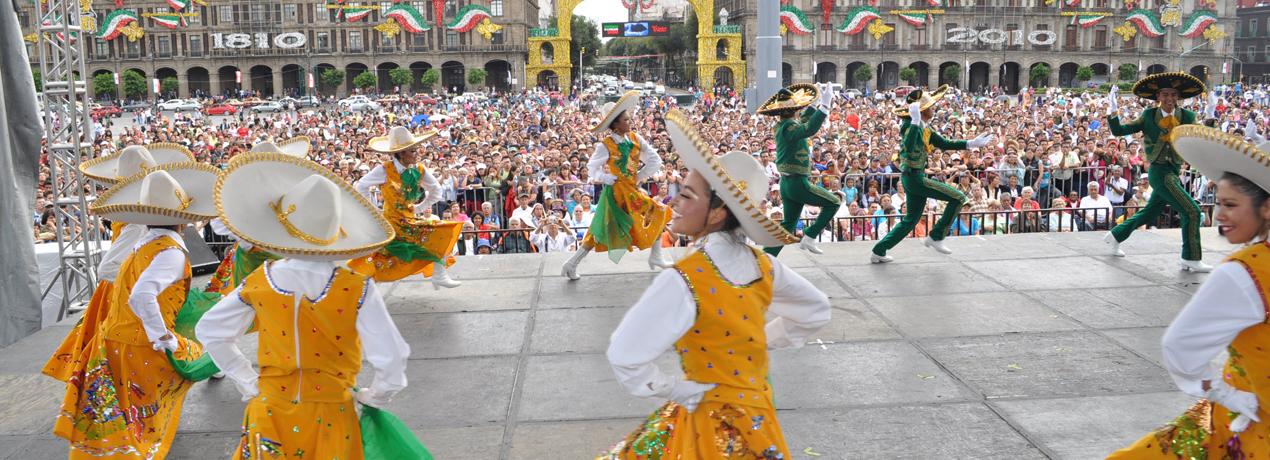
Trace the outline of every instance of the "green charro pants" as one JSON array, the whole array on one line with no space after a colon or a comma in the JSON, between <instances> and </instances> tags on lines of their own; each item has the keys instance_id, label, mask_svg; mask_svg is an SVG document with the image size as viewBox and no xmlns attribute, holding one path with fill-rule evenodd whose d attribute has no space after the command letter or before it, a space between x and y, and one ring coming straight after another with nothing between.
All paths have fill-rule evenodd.
<instances>
[{"instance_id":1,"label":"green charro pants","mask_svg":"<svg viewBox=\"0 0 1270 460\"><path fill-rule=\"evenodd\" d=\"M1182 256L1183 260L1196 261L1202 260L1202 251L1199 233L1199 226L1201 218L1200 209L1197 203L1183 188L1179 178L1179 166L1167 163L1152 163L1149 168L1148 180L1153 190L1152 194L1146 205L1111 231L1118 242L1123 242L1140 226L1154 223L1166 205L1171 207L1180 215L1183 241Z\"/></svg>"},{"instance_id":2,"label":"green charro pants","mask_svg":"<svg viewBox=\"0 0 1270 460\"><path fill-rule=\"evenodd\" d=\"M804 206L808 205L820 207L820 212L816 220L809 226L804 229L804 235L813 238L817 237L828 225L834 217L841 204L840 200L827 190L810 182L807 175L782 175L780 182L780 193L783 204L783 217L782 228L794 234ZM766 253L778 256L783 246L765 248Z\"/></svg>"},{"instance_id":3,"label":"green charro pants","mask_svg":"<svg viewBox=\"0 0 1270 460\"><path fill-rule=\"evenodd\" d=\"M929 232L929 238L938 241L944 239L948 234L950 226L967 199L963 193L947 184L927 178L924 172L919 170L905 170L901 175L901 181L908 195L906 199L907 211L898 224L889 231L873 248L873 253L882 256L912 232L924 214L924 210L928 197L947 202L944 212Z\"/></svg>"}]
</instances>

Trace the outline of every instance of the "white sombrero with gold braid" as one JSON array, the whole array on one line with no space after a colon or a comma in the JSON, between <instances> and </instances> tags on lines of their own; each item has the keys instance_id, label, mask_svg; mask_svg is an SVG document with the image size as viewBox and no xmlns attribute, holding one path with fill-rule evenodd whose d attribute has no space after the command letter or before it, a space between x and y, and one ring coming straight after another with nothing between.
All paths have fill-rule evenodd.
<instances>
[{"instance_id":1,"label":"white sombrero with gold braid","mask_svg":"<svg viewBox=\"0 0 1270 460\"><path fill-rule=\"evenodd\" d=\"M227 228L241 239L265 250L282 256L313 260L347 260L367 255L390 242L395 236L395 232L379 211L350 185L325 168L311 161L280 153L249 153L234 158L214 186L215 207Z\"/></svg>"},{"instance_id":2,"label":"white sombrero with gold braid","mask_svg":"<svg viewBox=\"0 0 1270 460\"><path fill-rule=\"evenodd\" d=\"M382 153L394 153L414 147L436 135L437 131L433 128L420 135L415 135L407 127L397 126L390 129L387 135L373 138L369 140L368 146L371 150Z\"/></svg>"},{"instance_id":3,"label":"white sombrero with gold braid","mask_svg":"<svg viewBox=\"0 0 1270 460\"><path fill-rule=\"evenodd\" d=\"M119 180L133 175L145 169L168 164L196 161L194 156L185 146L174 143L152 143L144 146L140 145L130 145L110 155L103 156L86 161L80 164L80 170L87 177L108 186L113 185Z\"/></svg>"},{"instance_id":4,"label":"white sombrero with gold braid","mask_svg":"<svg viewBox=\"0 0 1270 460\"><path fill-rule=\"evenodd\" d=\"M162 226L183 224L215 218L217 214L212 195L213 187L220 172L218 168L207 164L195 162L185 162L155 167L121 180L114 186L98 197L91 207L90 211L112 221L118 221L134 224Z\"/></svg>"},{"instance_id":5,"label":"white sombrero with gold braid","mask_svg":"<svg viewBox=\"0 0 1270 460\"><path fill-rule=\"evenodd\" d=\"M741 224L742 229L750 239L762 246L770 247L796 243L799 239L782 228L780 224L761 212L759 207L768 191L768 178L762 166L749 153L734 151L717 157L712 154L712 150L692 124L688 116L673 108L665 117L667 130L676 151L689 169L698 171L707 181L712 189L725 203Z\"/></svg>"},{"instance_id":6,"label":"white sombrero with gold braid","mask_svg":"<svg viewBox=\"0 0 1270 460\"><path fill-rule=\"evenodd\" d=\"M306 136L298 136L286 140L277 142L269 141L260 142L253 146L249 153L280 153L300 158L307 159L311 144L310 138Z\"/></svg>"},{"instance_id":7,"label":"white sombrero with gold braid","mask_svg":"<svg viewBox=\"0 0 1270 460\"><path fill-rule=\"evenodd\" d=\"M638 103L640 95L638 91L631 90L622 95L616 102L610 102L605 104L600 111L602 115L600 120L596 125L591 128L591 132L599 132L609 128L612 123L621 113L629 111Z\"/></svg>"},{"instance_id":8,"label":"white sombrero with gold braid","mask_svg":"<svg viewBox=\"0 0 1270 460\"><path fill-rule=\"evenodd\" d=\"M1182 125L1172 130L1173 144L1177 152L1192 166L1212 181L1217 181L1227 172L1235 173L1255 183L1270 192L1270 141L1257 146L1250 143L1239 137L1201 125Z\"/></svg>"}]
</instances>

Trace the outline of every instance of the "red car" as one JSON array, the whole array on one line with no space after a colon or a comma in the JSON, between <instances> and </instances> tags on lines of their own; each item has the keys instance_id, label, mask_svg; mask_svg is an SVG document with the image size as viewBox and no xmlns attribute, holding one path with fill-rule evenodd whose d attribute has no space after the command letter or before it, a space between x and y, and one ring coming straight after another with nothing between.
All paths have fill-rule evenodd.
<instances>
[{"instance_id":1,"label":"red car","mask_svg":"<svg viewBox=\"0 0 1270 460\"><path fill-rule=\"evenodd\" d=\"M101 118L121 115L122 111L119 107L113 106L100 106L93 109L89 114L94 118Z\"/></svg>"},{"instance_id":2,"label":"red car","mask_svg":"<svg viewBox=\"0 0 1270 460\"><path fill-rule=\"evenodd\" d=\"M232 115L237 114L238 108L232 105L224 104L213 105L206 108L204 112L208 115Z\"/></svg>"},{"instance_id":3,"label":"red car","mask_svg":"<svg viewBox=\"0 0 1270 460\"><path fill-rule=\"evenodd\" d=\"M414 102L424 104L434 104L438 101L436 99L428 95L424 94L418 94L413 97Z\"/></svg>"}]
</instances>

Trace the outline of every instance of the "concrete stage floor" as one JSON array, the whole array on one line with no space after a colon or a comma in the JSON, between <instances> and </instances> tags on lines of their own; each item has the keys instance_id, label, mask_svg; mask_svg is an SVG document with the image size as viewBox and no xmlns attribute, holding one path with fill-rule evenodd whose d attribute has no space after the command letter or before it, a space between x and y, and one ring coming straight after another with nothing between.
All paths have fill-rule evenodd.
<instances>
[{"instance_id":1,"label":"concrete stage floor","mask_svg":"<svg viewBox=\"0 0 1270 460\"><path fill-rule=\"evenodd\" d=\"M1101 232L949 238L952 256L943 256L909 239L892 252L898 261L888 265L868 264L869 242L826 244L820 257L787 248L780 258L830 295L834 320L801 349L773 352L772 374L780 418L794 459L961 458L1100 458L1180 414L1193 399L1177 391L1160 363L1159 336L1206 276L1179 272L1180 234L1176 231L1139 232L1123 245L1127 258L1108 257ZM410 384L389 409L409 424L438 459L589 459L639 424L660 402L629 397L616 382L603 355L611 331L655 275L645 264L646 253L634 253L617 266L595 254L581 265L582 281L568 282L558 274L566 253L540 255L463 257L451 272L466 284L440 292L418 278L382 289L397 324L413 349L409 370ZM73 323L74 318L0 350L0 459L66 459L66 444L49 433L65 387L38 371ZM179 434L169 459L225 459L238 440L243 404L230 382L199 383L188 393ZM1204 229L1205 260L1214 265L1232 248L1211 229ZM244 350L254 357L254 340L245 340ZM662 369L672 369L677 363L667 354Z\"/></svg>"}]
</instances>

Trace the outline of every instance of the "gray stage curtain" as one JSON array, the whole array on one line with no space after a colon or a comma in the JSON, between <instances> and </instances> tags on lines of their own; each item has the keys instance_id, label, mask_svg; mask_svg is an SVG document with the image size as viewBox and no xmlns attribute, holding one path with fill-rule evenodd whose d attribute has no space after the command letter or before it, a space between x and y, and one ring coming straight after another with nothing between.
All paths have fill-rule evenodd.
<instances>
[{"instance_id":1,"label":"gray stage curtain","mask_svg":"<svg viewBox=\"0 0 1270 460\"><path fill-rule=\"evenodd\" d=\"M42 132L34 85L24 40L17 19L15 3L8 1L0 2L0 72L4 77L0 79L0 187L4 188L0 195L0 304L0 346L10 344L41 329L41 306L38 283L39 273L33 246L33 209L37 183Z\"/></svg>"}]
</instances>

